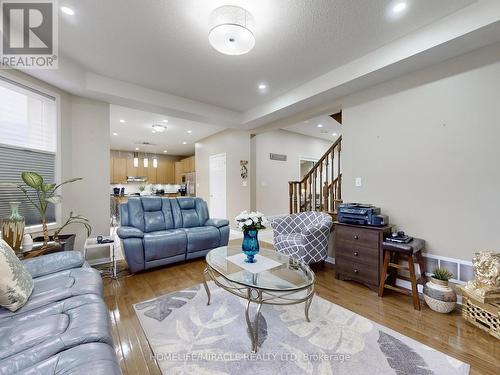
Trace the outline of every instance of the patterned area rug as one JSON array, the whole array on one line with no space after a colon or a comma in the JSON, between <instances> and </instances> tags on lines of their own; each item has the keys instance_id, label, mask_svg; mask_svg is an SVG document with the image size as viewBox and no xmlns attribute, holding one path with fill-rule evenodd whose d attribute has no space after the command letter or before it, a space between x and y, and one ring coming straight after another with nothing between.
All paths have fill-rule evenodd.
<instances>
[{"instance_id":1,"label":"patterned area rug","mask_svg":"<svg viewBox=\"0 0 500 375\"><path fill-rule=\"evenodd\" d=\"M280 306L263 305L259 322L259 351L255 354L250 353L250 340L245 318L245 301L211 284L212 298L210 307L206 305L207 297L204 288L200 285L134 305L137 314L160 367L164 375L191 374L195 375L294 374L322 375L337 374L371 374L424 375L469 374L469 365L433 349L319 297L315 295L310 312L311 323L306 322L304 315L304 305Z\"/></svg>"}]
</instances>

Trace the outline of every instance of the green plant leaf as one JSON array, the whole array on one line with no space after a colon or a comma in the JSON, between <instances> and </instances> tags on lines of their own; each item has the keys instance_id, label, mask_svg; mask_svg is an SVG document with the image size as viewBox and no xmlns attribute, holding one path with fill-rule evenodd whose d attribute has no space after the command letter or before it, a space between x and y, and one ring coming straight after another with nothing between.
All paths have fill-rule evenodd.
<instances>
[{"instance_id":1,"label":"green plant leaf","mask_svg":"<svg viewBox=\"0 0 500 375\"><path fill-rule=\"evenodd\" d=\"M44 182L42 176L35 172L23 172L21 175L22 179L25 183L27 185L33 188L34 189L39 190Z\"/></svg>"},{"instance_id":2,"label":"green plant leaf","mask_svg":"<svg viewBox=\"0 0 500 375\"><path fill-rule=\"evenodd\" d=\"M52 189L57 185L53 183L51 184L49 184L43 183L41 187L41 189L43 192L47 192Z\"/></svg>"},{"instance_id":3,"label":"green plant leaf","mask_svg":"<svg viewBox=\"0 0 500 375\"><path fill-rule=\"evenodd\" d=\"M73 178L65 181L61 183L54 187L54 190L56 190L60 187L66 184L75 182L81 180L83 180L83 178L79 178L80 177L76 178Z\"/></svg>"},{"instance_id":4,"label":"green plant leaf","mask_svg":"<svg viewBox=\"0 0 500 375\"><path fill-rule=\"evenodd\" d=\"M54 204L59 204L61 201L62 200L60 195L56 195L45 199L45 201Z\"/></svg>"}]
</instances>

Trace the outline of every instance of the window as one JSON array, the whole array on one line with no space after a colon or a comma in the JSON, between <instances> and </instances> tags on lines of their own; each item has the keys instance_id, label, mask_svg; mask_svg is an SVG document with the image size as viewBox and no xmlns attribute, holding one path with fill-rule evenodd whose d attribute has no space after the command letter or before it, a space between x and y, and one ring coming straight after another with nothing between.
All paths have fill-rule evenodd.
<instances>
[{"instance_id":1,"label":"window","mask_svg":"<svg viewBox=\"0 0 500 375\"><path fill-rule=\"evenodd\" d=\"M57 108L55 98L51 96L10 80L0 75L0 181L22 183L21 176L22 171L33 171L39 173L46 182L55 182L55 177L57 146ZM9 202L21 202L19 212L25 217L26 226L37 225L41 223L36 209L29 204L28 200L20 190L7 188L0 188L0 218L10 216L10 207ZM56 222L55 210L52 205L48 211L48 222ZM36 198L34 192L32 198Z\"/></svg>"}]
</instances>

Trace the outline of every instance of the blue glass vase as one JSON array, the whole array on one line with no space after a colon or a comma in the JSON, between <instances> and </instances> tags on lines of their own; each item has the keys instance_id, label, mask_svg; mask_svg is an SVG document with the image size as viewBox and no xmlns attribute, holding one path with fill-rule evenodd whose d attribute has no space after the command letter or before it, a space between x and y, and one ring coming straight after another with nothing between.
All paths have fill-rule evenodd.
<instances>
[{"instance_id":1,"label":"blue glass vase","mask_svg":"<svg viewBox=\"0 0 500 375\"><path fill-rule=\"evenodd\" d=\"M258 230L244 230L244 236L242 246L242 251L247 257L244 262L251 263L255 263L256 261L254 258L256 254L260 251L258 239Z\"/></svg>"}]
</instances>

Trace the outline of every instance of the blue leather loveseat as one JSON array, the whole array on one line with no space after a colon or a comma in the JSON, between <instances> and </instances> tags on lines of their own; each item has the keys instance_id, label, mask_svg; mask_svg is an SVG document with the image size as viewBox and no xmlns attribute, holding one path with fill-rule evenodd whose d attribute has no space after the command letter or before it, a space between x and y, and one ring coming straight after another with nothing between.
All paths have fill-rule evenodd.
<instances>
[{"instance_id":1,"label":"blue leather loveseat","mask_svg":"<svg viewBox=\"0 0 500 375\"><path fill-rule=\"evenodd\" d=\"M200 198L185 197L181 198L139 197L131 197L126 204L120 205L120 216L121 226L117 232L122 244L127 262L132 273L172 263L204 256L209 251L217 247L227 245L229 238L229 221L225 219L210 219L206 202Z\"/></svg>"}]
</instances>

